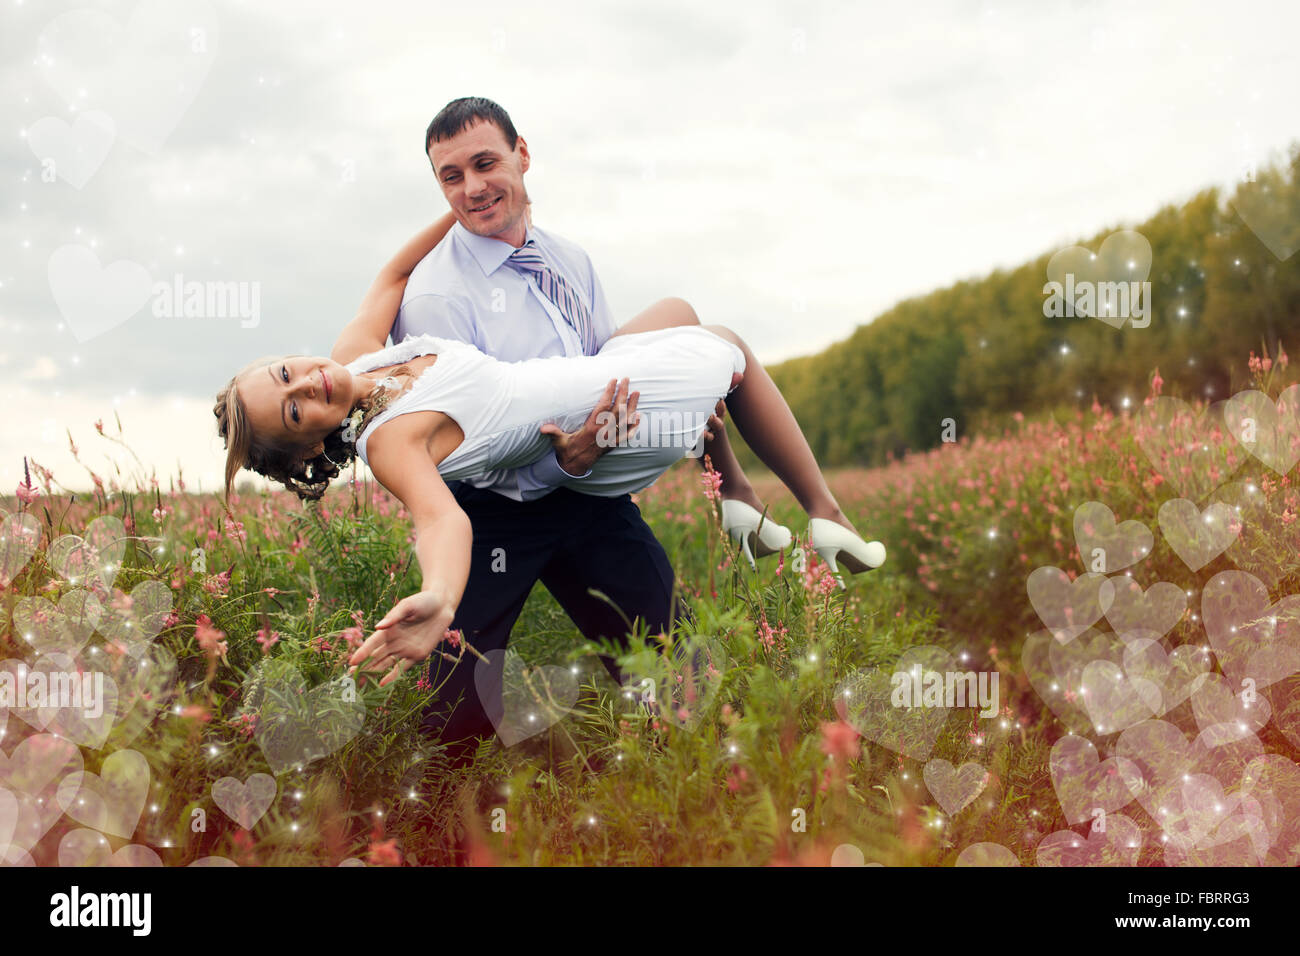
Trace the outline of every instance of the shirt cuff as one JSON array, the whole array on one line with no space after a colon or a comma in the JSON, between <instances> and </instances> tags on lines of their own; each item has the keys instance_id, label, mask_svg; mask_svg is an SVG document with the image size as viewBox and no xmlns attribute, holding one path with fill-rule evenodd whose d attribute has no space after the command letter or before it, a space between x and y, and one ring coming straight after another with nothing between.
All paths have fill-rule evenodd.
<instances>
[{"instance_id":1,"label":"shirt cuff","mask_svg":"<svg viewBox=\"0 0 1300 956\"><path fill-rule=\"evenodd\" d=\"M580 475L573 475L564 470L558 463L558 458L553 448L548 458L543 459L543 462L554 462L555 471L565 478L578 480L587 478L592 474L593 468L586 469L588 470Z\"/></svg>"},{"instance_id":2,"label":"shirt cuff","mask_svg":"<svg viewBox=\"0 0 1300 956\"><path fill-rule=\"evenodd\" d=\"M549 490L559 486L570 480L578 480L588 477L592 472L591 468L581 475L574 475L566 472L559 464L553 447L546 455L530 465L521 467L516 472L521 493L545 489Z\"/></svg>"}]
</instances>

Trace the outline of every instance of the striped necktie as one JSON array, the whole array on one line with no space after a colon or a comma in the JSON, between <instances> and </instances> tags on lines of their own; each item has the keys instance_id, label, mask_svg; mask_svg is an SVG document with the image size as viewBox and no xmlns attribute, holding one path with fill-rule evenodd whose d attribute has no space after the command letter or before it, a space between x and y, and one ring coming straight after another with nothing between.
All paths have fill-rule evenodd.
<instances>
[{"instance_id":1,"label":"striped necktie","mask_svg":"<svg viewBox=\"0 0 1300 956\"><path fill-rule=\"evenodd\" d=\"M590 313L571 285L547 264L534 240L529 239L525 244L510 255L505 261L521 273L533 273L541 292L554 303L568 323L574 328L583 344L584 354L593 355L600 351L595 339L592 319Z\"/></svg>"}]
</instances>

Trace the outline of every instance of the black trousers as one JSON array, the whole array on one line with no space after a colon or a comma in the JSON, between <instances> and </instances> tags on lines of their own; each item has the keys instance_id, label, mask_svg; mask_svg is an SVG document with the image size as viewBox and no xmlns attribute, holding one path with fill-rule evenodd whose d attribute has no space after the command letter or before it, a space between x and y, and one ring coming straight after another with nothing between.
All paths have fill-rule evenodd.
<instances>
[{"instance_id":1,"label":"black trousers","mask_svg":"<svg viewBox=\"0 0 1300 956\"><path fill-rule=\"evenodd\" d=\"M531 502L518 502L462 482L448 483L472 523L473 540L470 571L465 592L452 623L480 653L506 648L515 623L535 582L540 580L587 638L607 637L627 646L628 622L644 621L650 634L669 631L671 622L688 612L673 596L674 574L666 554L628 495L612 498L585 495L561 487ZM456 665L435 654L430 657L429 679L435 686L448 679L424 715L424 730L445 742L454 765L469 760L480 737L496 733L490 715L502 715L500 675L483 675L476 684L475 669L486 666L469 653ZM602 654L602 663L620 686L624 680L614 660ZM590 587L607 595L623 614L587 591ZM489 699L481 699L478 684Z\"/></svg>"}]
</instances>

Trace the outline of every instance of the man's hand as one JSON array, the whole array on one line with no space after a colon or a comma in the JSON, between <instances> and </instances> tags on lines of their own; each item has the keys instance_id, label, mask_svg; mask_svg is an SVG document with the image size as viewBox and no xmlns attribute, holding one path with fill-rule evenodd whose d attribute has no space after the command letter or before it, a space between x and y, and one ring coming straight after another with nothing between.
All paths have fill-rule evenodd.
<instances>
[{"instance_id":1,"label":"man's hand","mask_svg":"<svg viewBox=\"0 0 1300 956\"><path fill-rule=\"evenodd\" d=\"M620 382L611 379L598 403L582 426L574 432L566 433L553 423L540 426L541 433L550 436L556 453L557 462L564 471L572 475L585 474L603 454L614 446L627 444L635 432L641 418L636 412L640 391L628 394L629 379L625 378Z\"/></svg>"},{"instance_id":2,"label":"man's hand","mask_svg":"<svg viewBox=\"0 0 1300 956\"><path fill-rule=\"evenodd\" d=\"M372 660L367 670L381 670L391 667L388 674L379 682L380 686L386 685L417 663L426 659L443 639L455 615L455 608L433 591L422 591L402 599L375 625L376 630L354 653L349 660L353 672L363 661Z\"/></svg>"},{"instance_id":3,"label":"man's hand","mask_svg":"<svg viewBox=\"0 0 1300 956\"><path fill-rule=\"evenodd\" d=\"M724 429L724 419L726 411L725 400L719 400L715 408L715 413L709 418L707 428L702 434L706 441L712 441L717 433L721 433Z\"/></svg>"}]
</instances>

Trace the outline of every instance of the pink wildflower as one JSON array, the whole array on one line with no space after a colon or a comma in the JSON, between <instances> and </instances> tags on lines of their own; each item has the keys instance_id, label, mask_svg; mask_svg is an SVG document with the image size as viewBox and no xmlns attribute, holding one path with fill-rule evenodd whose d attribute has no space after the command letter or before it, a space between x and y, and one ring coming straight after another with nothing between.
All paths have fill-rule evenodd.
<instances>
[{"instance_id":1,"label":"pink wildflower","mask_svg":"<svg viewBox=\"0 0 1300 956\"><path fill-rule=\"evenodd\" d=\"M278 643L280 636L278 632L272 631L263 626L257 633L256 640L261 646L264 654L269 653L271 647Z\"/></svg>"},{"instance_id":2,"label":"pink wildflower","mask_svg":"<svg viewBox=\"0 0 1300 956\"><path fill-rule=\"evenodd\" d=\"M838 769L843 772L849 762L857 758L860 754L859 732L843 720L832 722L821 722L822 739L821 750L835 761Z\"/></svg>"},{"instance_id":3,"label":"pink wildflower","mask_svg":"<svg viewBox=\"0 0 1300 956\"><path fill-rule=\"evenodd\" d=\"M713 468L710 456L705 455L705 468L700 477L707 500L714 501L720 499L720 490L722 483L722 476L717 472Z\"/></svg>"},{"instance_id":4,"label":"pink wildflower","mask_svg":"<svg viewBox=\"0 0 1300 956\"><path fill-rule=\"evenodd\" d=\"M214 626L206 614L200 614L196 621L196 638L200 647L209 660L208 673L209 680L215 672L216 663L219 658L224 660L227 652L227 643L224 632Z\"/></svg>"}]
</instances>

